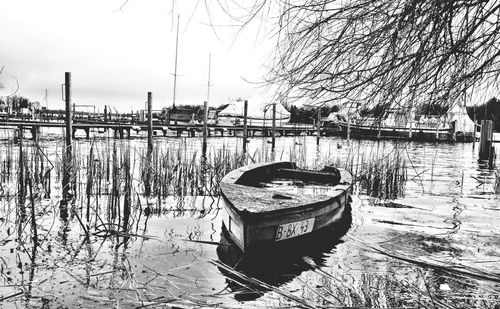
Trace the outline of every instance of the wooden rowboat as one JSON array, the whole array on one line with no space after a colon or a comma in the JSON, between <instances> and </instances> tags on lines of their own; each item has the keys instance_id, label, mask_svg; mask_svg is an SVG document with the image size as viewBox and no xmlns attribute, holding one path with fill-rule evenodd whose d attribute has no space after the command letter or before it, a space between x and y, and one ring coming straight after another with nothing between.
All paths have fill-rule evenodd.
<instances>
[{"instance_id":1,"label":"wooden rowboat","mask_svg":"<svg viewBox=\"0 0 500 309\"><path fill-rule=\"evenodd\" d=\"M301 170L292 162L273 162L246 166L235 170L227 174L222 180L220 185L224 202L223 224L233 242L244 252L267 246L274 246L288 242L319 230L331 225L342 218L345 206L349 203L352 184L352 177L349 172L330 166L321 171Z\"/></svg>"}]
</instances>

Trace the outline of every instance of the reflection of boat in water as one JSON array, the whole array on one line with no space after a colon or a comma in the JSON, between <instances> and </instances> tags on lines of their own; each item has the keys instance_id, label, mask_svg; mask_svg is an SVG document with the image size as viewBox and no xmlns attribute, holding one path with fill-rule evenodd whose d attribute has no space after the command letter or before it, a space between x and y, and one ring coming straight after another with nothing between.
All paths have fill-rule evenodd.
<instances>
[{"instance_id":1,"label":"reflection of boat in water","mask_svg":"<svg viewBox=\"0 0 500 309\"><path fill-rule=\"evenodd\" d=\"M274 162L250 165L235 170L227 174L222 180L220 185L225 204L223 222L232 240L245 252L261 247L268 247L279 246L294 238L303 236L319 230L341 219L351 191L352 176L349 172L333 167L325 167L324 171L299 170L293 162Z\"/></svg>"},{"instance_id":2,"label":"reflection of boat in water","mask_svg":"<svg viewBox=\"0 0 500 309\"><path fill-rule=\"evenodd\" d=\"M268 290L265 285L277 287L291 280L305 271L323 266L329 253L339 244L343 242L340 238L348 231L351 225L351 209L349 203L345 208L342 219L314 234L309 234L286 243L286 246L275 247L243 253L241 249L232 242L227 229L223 226L221 234L221 244L217 248L217 254L220 261L227 267L218 267L222 274L226 276L228 289L235 293L236 298L242 300L251 300L259 297ZM256 284L252 281L244 280L245 276L255 279L265 284Z\"/></svg>"}]
</instances>

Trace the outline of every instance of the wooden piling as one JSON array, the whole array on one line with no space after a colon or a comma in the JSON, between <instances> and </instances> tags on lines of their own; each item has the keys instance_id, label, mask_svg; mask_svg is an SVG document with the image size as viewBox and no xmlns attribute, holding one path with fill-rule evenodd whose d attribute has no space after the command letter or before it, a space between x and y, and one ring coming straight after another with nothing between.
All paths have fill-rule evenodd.
<instances>
[{"instance_id":1,"label":"wooden piling","mask_svg":"<svg viewBox=\"0 0 500 309\"><path fill-rule=\"evenodd\" d=\"M321 113L320 108L318 108L317 115L317 135L316 140L318 147L319 145L321 133Z\"/></svg>"},{"instance_id":2,"label":"wooden piling","mask_svg":"<svg viewBox=\"0 0 500 309\"><path fill-rule=\"evenodd\" d=\"M66 129L65 142L66 152L67 158L71 158L72 152L72 131L73 133L72 124L72 115L71 92L71 72L65 72L65 82L64 86L65 92L65 113L66 111L65 120L66 124L65 129Z\"/></svg>"},{"instance_id":3,"label":"wooden piling","mask_svg":"<svg viewBox=\"0 0 500 309\"><path fill-rule=\"evenodd\" d=\"M481 131L479 149L479 159L482 160L489 160L490 158L491 149L493 136L493 121L489 120L482 120L481 123Z\"/></svg>"},{"instance_id":4,"label":"wooden piling","mask_svg":"<svg viewBox=\"0 0 500 309\"><path fill-rule=\"evenodd\" d=\"M65 156L63 166L64 166L63 179L63 199L69 199L68 195L70 188L70 182L72 171L72 139L73 135L72 120L73 120L72 115L71 92L71 72L65 72L65 82L64 86L65 94L65 126Z\"/></svg>"},{"instance_id":5,"label":"wooden piling","mask_svg":"<svg viewBox=\"0 0 500 309\"><path fill-rule=\"evenodd\" d=\"M152 92L148 92L147 95L148 116L148 152L153 150L153 133L152 108Z\"/></svg>"},{"instance_id":6,"label":"wooden piling","mask_svg":"<svg viewBox=\"0 0 500 309\"><path fill-rule=\"evenodd\" d=\"M411 141L412 137L413 121L413 119L410 114L409 129L409 133L408 137Z\"/></svg>"},{"instance_id":7,"label":"wooden piling","mask_svg":"<svg viewBox=\"0 0 500 309\"><path fill-rule=\"evenodd\" d=\"M274 152L275 148L276 127L276 103L273 103L272 110L272 152Z\"/></svg>"},{"instance_id":8,"label":"wooden piling","mask_svg":"<svg viewBox=\"0 0 500 309\"><path fill-rule=\"evenodd\" d=\"M477 125L477 120L474 119L474 123L473 138L473 150L475 149L476 141ZM475 115L474 116L475 118Z\"/></svg>"},{"instance_id":9,"label":"wooden piling","mask_svg":"<svg viewBox=\"0 0 500 309\"><path fill-rule=\"evenodd\" d=\"M347 139L348 143L350 139L350 130L351 132L350 123L350 111L348 111L347 120Z\"/></svg>"},{"instance_id":10,"label":"wooden piling","mask_svg":"<svg viewBox=\"0 0 500 309\"><path fill-rule=\"evenodd\" d=\"M247 125L248 105L248 101L246 100L244 100L244 110L243 129L243 153L245 154L247 151L247 140L248 136Z\"/></svg>"},{"instance_id":11,"label":"wooden piling","mask_svg":"<svg viewBox=\"0 0 500 309\"><path fill-rule=\"evenodd\" d=\"M148 92L147 95L148 121L147 119L148 135L148 145L146 157L146 178L144 182L144 194L148 197L151 193L151 175L152 167L153 141L152 118L152 92Z\"/></svg>"},{"instance_id":12,"label":"wooden piling","mask_svg":"<svg viewBox=\"0 0 500 309\"><path fill-rule=\"evenodd\" d=\"M35 140L33 141L38 142L39 138L40 130L40 126L35 125L31 127L32 140Z\"/></svg>"},{"instance_id":13,"label":"wooden piling","mask_svg":"<svg viewBox=\"0 0 500 309\"><path fill-rule=\"evenodd\" d=\"M203 122L203 135L202 152L202 156L205 157L206 157L207 147L207 140L208 130L207 126L208 110L208 102L206 101L204 101L204 105Z\"/></svg>"}]
</instances>

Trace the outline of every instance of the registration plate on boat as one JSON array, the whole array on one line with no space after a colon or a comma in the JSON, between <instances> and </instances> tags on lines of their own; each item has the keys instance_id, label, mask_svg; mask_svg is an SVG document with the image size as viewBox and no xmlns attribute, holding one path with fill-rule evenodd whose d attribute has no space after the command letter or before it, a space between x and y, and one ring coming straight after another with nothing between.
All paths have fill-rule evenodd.
<instances>
[{"instance_id":1,"label":"registration plate on boat","mask_svg":"<svg viewBox=\"0 0 500 309\"><path fill-rule=\"evenodd\" d=\"M312 231L314 226L314 217L309 219L304 220L283 224L278 226L276 232L275 241L279 241L291 238L302 235L308 233Z\"/></svg>"}]
</instances>

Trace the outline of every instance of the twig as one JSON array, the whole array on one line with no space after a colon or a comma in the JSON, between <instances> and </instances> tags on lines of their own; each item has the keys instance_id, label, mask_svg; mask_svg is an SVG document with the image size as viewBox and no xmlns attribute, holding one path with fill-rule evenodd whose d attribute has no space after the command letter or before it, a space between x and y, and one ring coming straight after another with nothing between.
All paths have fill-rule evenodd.
<instances>
[{"instance_id":1,"label":"twig","mask_svg":"<svg viewBox=\"0 0 500 309\"><path fill-rule=\"evenodd\" d=\"M23 291L19 291L19 292L12 294L8 296L6 296L2 298L0 298L0 302L2 302L8 299L16 297L21 295L25 293Z\"/></svg>"}]
</instances>

